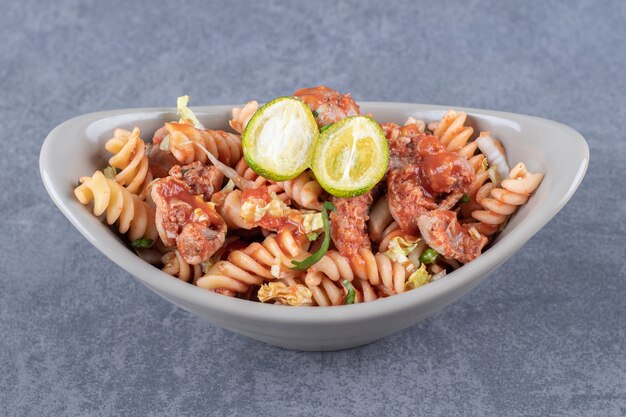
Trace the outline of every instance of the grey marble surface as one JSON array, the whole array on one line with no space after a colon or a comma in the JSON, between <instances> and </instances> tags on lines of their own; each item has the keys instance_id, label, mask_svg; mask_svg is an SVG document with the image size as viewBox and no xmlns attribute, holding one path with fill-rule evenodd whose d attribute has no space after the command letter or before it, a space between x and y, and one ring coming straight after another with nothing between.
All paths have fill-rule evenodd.
<instances>
[{"instance_id":1,"label":"grey marble surface","mask_svg":"<svg viewBox=\"0 0 626 417\"><path fill-rule=\"evenodd\" d=\"M626 211L625 206L626 32L624 2L465 1L413 2L202 2L60 1L46 2L0 0L0 123L3 149L0 164L0 416L148 415L301 415L560 416L626 416ZM277 349L216 328L156 297L89 245L50 202L38 175L38 153L45 135L57 124L78 114L106 109L172 105L181 92L192 95L192 104L213 104L267 99L320 83L351 92L357 100L407 101L487 108L543 116L571 125L588 139L592 161L582 186L564 210L483 285L436 316L394 336L359 349L330 353L303 353Z\"/></svg>"}]
</instances>

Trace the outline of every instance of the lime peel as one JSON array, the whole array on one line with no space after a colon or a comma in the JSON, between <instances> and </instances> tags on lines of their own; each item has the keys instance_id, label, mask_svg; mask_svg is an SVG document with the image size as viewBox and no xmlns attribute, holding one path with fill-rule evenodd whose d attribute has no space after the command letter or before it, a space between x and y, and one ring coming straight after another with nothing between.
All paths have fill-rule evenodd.
<instances>
[{"instance_id":1,"label":"lime peel","mask_svg":"<svg viewBox=\"0 0 626 417\"><path fill-rule=\"evenodd\" d=\"M311 167L320 185L329 193L338 197L354 197L365 193L375 186L383 177L387 170L389 151L386 137L377 122L368 116L352 116L335 123L320 134L315 148Z\"/></svg>"},{"instance_id":2,"label":"lime peel","mask_svg":"<svg viewBox=\"0 0 626 417\"><path fill-rule=\"evenodd\" d=\"M252 117L245 128L242 138L242 145L246 162L255 172L264 177L276 181L283 181L295 178L309 167L317 138L319 134L315 118L307 105L296 97L279 97L262 106Z\"/></svg>"}]
</instances>

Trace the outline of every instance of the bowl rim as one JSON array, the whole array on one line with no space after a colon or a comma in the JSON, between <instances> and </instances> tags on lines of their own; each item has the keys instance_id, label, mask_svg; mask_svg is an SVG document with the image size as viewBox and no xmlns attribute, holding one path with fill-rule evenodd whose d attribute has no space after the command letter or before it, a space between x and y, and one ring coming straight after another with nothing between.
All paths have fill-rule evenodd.
<instances>
[{"instance_id":1,"label":"bowl rim","mask_svg":"<svg viewBox=\"0 0 626 417\"><path fill-rule=\"evenodd\" d=\"M135 108L99 111L76 116L56 126L47 136L41 148L39 163L40 173L45 187L53 202L72 224L90 243L111 260L153 291L188 302L197 307L251 321L261 320L271 323L291 323L350 322L395 314L447 295L479 281L488 275L520 248L560 211L573 195L585 175L589 161L589 148L582 135L567 125L547 119L521 114L473 108L400 102L365 102L360 102L361 107L375 107L392 110L399 108L413 107L415 111L444 111L451 108L471 114L493 116L518 122L531 121L551 124L566 133L569 139L568 146L575 147L580 156L580 160L567 162L577 166L575 175L570 179L566 192L550 208L526 218L523 224L513 230L476 259L441 279L415 290L376 300L371 302L322 308L296 307L252 302L232 297L226 297L177 279L144 261L127 248L123 243L80 221L66 202L61 189L68 184L60 184L53 181L50 173L58 168L59 161L52 157L54 145L78 124L88 122L93 123L106 118L137 113L175 113L175 109L169 107ZM229 110L236 105L211 105L193 107L196 114Z\"/></svg>"}]
</instances>

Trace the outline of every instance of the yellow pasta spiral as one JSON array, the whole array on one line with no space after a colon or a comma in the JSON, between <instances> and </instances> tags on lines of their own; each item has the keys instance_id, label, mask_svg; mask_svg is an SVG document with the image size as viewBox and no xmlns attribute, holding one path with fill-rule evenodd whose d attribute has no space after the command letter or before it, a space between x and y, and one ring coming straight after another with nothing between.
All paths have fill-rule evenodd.
<instances>
[{"instance_id":1,"label":"yellow pasta spiral","mask_svg":"<svg viewBox=\"0 0 626 417\"><path fill-rule=\"evenodd\" d=\"M301 208L310 209L321 211L323 203L320 199L323 193L323 190L319 183L311 175L307 170L295 178L291 180L276 183L277 186L284 190L285 194L299 205Z\"/></svg>"},{"instance_id":2,"label":"yellow pasta spiral","mask_svg":"<svg viewBox=\"0 0 626 417\"><path fill-rule=\"evenodd\" d=\"M261 285L265 280L270 281L280 278L294 277L301 274L301 272L288 269L292 266L291 260L300 260L308 256L307 249L297 242L292 233L284 231L276 235L272 234L266 237L262 243L254 242L244 249L231 252L226 261L220 261L210 267L206 274L197 280L196 285L203 288L212 290L225 289L239 293L246 292L250 285Z\"/></svg>"},{"instance_id":3,"label":"yellow pasta spiral","mask_svg":"<svg viewBox=\"0 0 626 417\"><path fill-rule=\"evenodd\" d=\"M284 187L273 181L263 177L250 168L243 157L242 157L235 167L235 171L242 177L255 183L256 188L263 186L267 186L269 191L275 193L279 199L287 204L291 203L289 195L285 192Z\"/></svg>"},{"instance_id":4,"label":"yellow pasta spiral","mask_svg":"<svg viewBox=\"0 0 626 417\"><path fill-rule=\"evenodd\" d=\"M405 241L409 242L416 241L419 237L406 232L401 229L395 221L387 227L383 233L383 236L379 244L378 250L382 253L389 249L389 245L392 239L399 237L403 238Z\"/></svg>"},{"instance_id":5,"label":"yellow pasta spiral","mask_svg":"<svg viewBox=\"0 0 626 417\"><path fill-rule=\"evenodd\" d=\"M362 247L357 253L348 258L333 250L328 251L321 260L309 268L309 272L319 272L332 281L336 282L345 279L349 281L354 281L361 280L366 281L372 286L376 286L381 285L385 288L394 293L404 292L405 286L405 281L407 276L407 272L405 266L392 260L382 253L375 254L370 250Z\"/></svg>"},{"instance_id":6,"label":"yellow pasta spiral","mask_svg":"<svg viewBox=\"0 0 626 417\"><path fill-rule=\"evenodd\" d=\"M221 162L232 167L241 159L243 152L242 150L241 139L238 135L219 130L212 130L208 129L204 130L198 129L191 125L183 123L166 123L168 134L169 148L175 158L182 164L189 164L196 161L203 163L207 163L208 157L202 148L204 148L213 155Z\"/></svg>"},{"instance_id":7,"label":"yellow pasta spiral","mask_svg":"<svg viewBox=\"0 0 626 417\"><path fill-rule=\"evenodd\" d=\"M81 203L86 205L93 202L93 214L99 216L106 212L105 217L107 224L111 225L117 222L117 226L120 233L128 233L129 240L135 240L143 237L155 240L158 234L155 224L155 212L151 206L113 180L106 178L101 171L96 171L92 177L81 177L82 184L73 191Z\"/></svg>"},{"instance_id":8,"label":"yellow pasta spiral","mask_svg":"<svg viewBox=\"0 0 626 417\"><path fill-rule=\"evenodd\" d=\"M346 290L342 283L331 280L326 275L319 271L309 270L303 280L304 284L311 292L314 304L318 306L333 306L345 304ZM378 298L375 288L366 280L356 279L350 283L355 287L355 295L354 304L358 303L372 301Z\"/></svg>"},{"instance_id":9,"label":"yellow pasta spiral","mask_svg":"<svg viewBox=\"0 0 626 417\"><path fill-rule=\"evenodd\" d=\"M381 197L369 211L368 229L370 238L373 242L380 242L383 236L384 232L394 220L389 209L386 197Z\"/></svg>"},{"instance_id":10,"label":"yellow pasta spiral","mask_svg":"<svg viewBox=\"0 0 626 417\"><path fill-rule=\"evenodd\" d=\"M163 264L162 270L167 273L185 282L192 282L202 276L202 270L200 265L191 265L184 261L179 252L177 251L171 251L166 253L162 256L161 261Z\"/></svg>"},{"instance_id":11,"label":"yellow pasta spiral","mask_svg":"<svg viewBox=\"0 0 626 417\"><path fill-rule=\"evenodd\" d=\"M257 101L248 101L242 108L236 107L232 109L232 118L229 122L229 125L235 130L241 134L243 133L247 124L259 107Z\"/></svg>"},{"instance_id":12,"label":"yellow pasta spiral","mask_svg":"<svg viewBox=\"0 0 626 417\"><path fill-rule=\"evenodd\" d=\"M526 203L530 195L536 190L543 178L543 174L528 172L524 164L519 162L510 172L509 178L502 180L500 186L496 187L490 182L483 185L476 194L476 200L485 210L476 210L471 213L472 217L480 222L490 225L500 225L506 222L510 215L514 213L518 207Z\"/></svg>"},{"instance_id":13,"label":"yellow pasta spiral","mask_svg":"<svg viewBox=\"0 0 626 417\"><path fill-rule=\"evenodd\" d=\"M469 199L468 203L461 204L461 214L465 217L470 217L472 212L473 211L481 208L480 204L476 201L476 197L479 190L489 179L489 173L483 166L483 162L487 158L482 154L478 154L468 160L474 171L475 175L474 181L469 186L466 193Z\"/></svg>"},{"instance_id":14,"label":"yellow pasta spiral","mask_svg":"<svg viewBox=\"0 0 626 417\"><path fill-rule=\"evenodd\" d=\"M251 230L254 226L244 221L241 215L241 194L242 194L241 190L236 189L226 195L223 201L217 204L216 207L217 212L221 215L230 230L241 229Z\"/></svg>"},{"instance_id":15,"label":"yellow pasta spiral","mask_svg":"<svg viewBox=\"0 0 626 417\"><path fill-rule=\"evenodd\" d=\"M460 111L448 110L440 121L429 125L434 134L442 143L448 151L457 152L468 160L475 152L478 145L474 142L468 142L473 133L473 128L465 125L467 114Z\"/></svg>"},{"instance_id":16,"label":"yellow pasta spiral","mask_svg":"<svg viewBox=\"0 0 626 417\"><path fill-rule=\"evenodd\" d=\"M145 185L150 182L152 178L149 172L149 164L146 145L140 137L140 131L136 126L132 132L124 129L115 129L114 133L114 137L106 142L105 147L108 151L114 154L108 161L111 166L120 170L115 177L115 181L122 185L130 192L134 194L139 194L145 199Z\"/></svg>"}]
</instances>

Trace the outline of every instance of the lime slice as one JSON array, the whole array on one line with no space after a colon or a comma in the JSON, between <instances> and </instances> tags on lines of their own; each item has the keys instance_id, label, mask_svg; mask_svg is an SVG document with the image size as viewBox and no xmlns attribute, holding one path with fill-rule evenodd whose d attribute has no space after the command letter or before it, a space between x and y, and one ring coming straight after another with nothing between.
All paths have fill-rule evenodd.
<instances>
[{"instance_id":1,"label":"lime slice","mask_svg":"<svg viewBox=\"0 0 626 417\"><path fill-rule=\"evenodd\" d=\"M326 191L335 196L342 197L354 197L365 193L375 186L383 177L387 170L389 150L385 135L378 124L372 118L365 116L355 116L346 118L332 125L319 136L314 152L313 161L311 167L319 183Z\"/></svg>"},{"instance_id":2,"label":"lime slice","mask_svg":"<svg viewBox=\"0 0 626 417\"><path fill-rule=\"evenodd\" d=\"M315 119L309 107L299 99L294 97L280 97L271 101L259 109L250 120L246 127L242 137L242 144L246 162L255 172L266 178L277 181L282 181L294 178L307 169L310 163L316 140L319 134Z\"/></svg>"}]
</instances>

